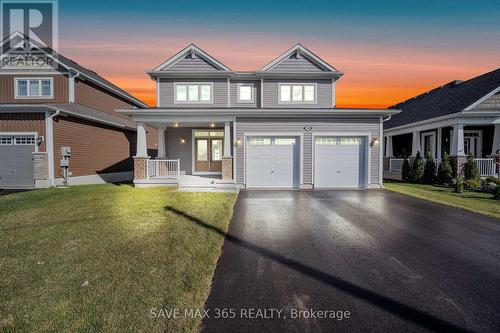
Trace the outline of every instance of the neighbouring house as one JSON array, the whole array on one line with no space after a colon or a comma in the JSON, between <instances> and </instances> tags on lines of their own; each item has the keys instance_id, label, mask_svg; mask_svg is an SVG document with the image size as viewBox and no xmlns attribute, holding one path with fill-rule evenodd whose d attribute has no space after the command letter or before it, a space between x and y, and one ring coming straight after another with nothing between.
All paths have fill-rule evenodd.
<instances>
[{"instance_id":1,"label":"neighbouring house","mask_svg":"<svg viewBox=\"0 0 500 333\"><path fill-rule=\"evenodd\" d=\"M10 37L8 48L3 42L2 49L0 71L0 188L32 188L47 187L62 183L61 154L62 147L68 147L72 150L69 159L69 184L84 184L117 181L131 180L133 173L133 160L136 144L136 125L126 116L114 111L118 108L143 108L147 105L92 71L49 49L40 47L37 43L17 33ZM156 149L155 144L156 133L154 129L148 129L150 137L150 151ZM29 45L29 51L24 50L24 45Z\"/></svg>"},{"instance_id":2,"label":"neighbouring house","mask_svg":"<svg viewBox=\"0 0 500 333\"><path fill-rule=\"evenodd\" d=\"M379 142L383 134L383 121L398 110L344 109L335 107L336 82L343 74L300 44L294 46L259 70L248 72L234 71L196 46L191 44L148 73L157 84L157 108L119 109L122 114L130 115L137 124L138 130L134 182L136 186L178 185L182 187L197 186L218 187L231 186L240 188L259 189L379 188L382 184L382 150ZM158 138L158 155L156 160L147 154L146 126L157 128Z\"/></svg>"},{"instance_id":3,"label":"neighbouring house","mask_svg":"<svg viewBox=\"0 0 500 333\"><path fill-rule=\"evenodd\" d=\"M495 169L493 158L496 150L500 148L500 68L465 81L453 81L393 106L403 111L384 123L385 150L384 173L386 178L400 178L403 157L415 157L418 151L423 157L429 154L439 162L445 152L450 156L455 168L464 162L467 155L472 154L475 158L482 176L495 176Z\"/></svg>"}]
</instances>

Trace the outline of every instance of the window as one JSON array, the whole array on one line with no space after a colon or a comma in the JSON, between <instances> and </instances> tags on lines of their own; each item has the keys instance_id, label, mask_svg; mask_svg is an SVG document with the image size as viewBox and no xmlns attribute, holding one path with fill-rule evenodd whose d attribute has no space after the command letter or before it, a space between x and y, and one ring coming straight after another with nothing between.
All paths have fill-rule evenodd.
<instances>
[{"instance_id":1,"label":"window","mask_svg":"<svg viewBox=\"0 0 500 333\"><path fill-rule=\"evenodd\" d=\"M11 145L12 143L12 137L0 137L0 145Z\"/></svg>"},{"instance_id":2,"label":"window","mask_svg":"<svg viewBox=\"0 0 500 333\"><path fill-rule=\"evenodd\" d=\"M15 98L53 98L53 78L31 79L21 79L15 78Z\"/></svg>"},{"instance_id":3,"label":"window","mask_svg":"<svg viewBox=\"0 0 500 333\"><path fill-rule=\"evenodd\" d=\"M296 139L292 138L276 138L274 141L275 145L295 145L296 143Z\"/></svg>"},{"instance_id":4,"label":"window","mask_svg":"<svg viewBox=\"0 0 500 333\"><path fill-rule=\"evenodd\" d=\"M34 145L35 143L35 138L32 136L28 136L30 137L15 137L15 144L18 145Z\"/></svg>"},{"instance_id":5,"label":"window","mask_svg":"<svg viewBox=\"0 0 500 333\"><path fill-rule=\"evenodd\" d=\"M249 144L252 145L271 145L271 139L269 138L249 138L248 141Z\"/></svg>"},{"instance_id":6,"label":"window","mask_svg":"<svg viewBox=\"0 0 500 333\"><path fill-rule=\"evenodd\" d=\"M202 131L197 130L195 131L194 132L194 136L198 138L217 137L222 137L224 136L224 132L219 130L200 130Z\"/></svg>"},{"instance_id":7,"label":"window","mask_svg":"<svg viewBox=\"0 0 500 333\"><path fill-rule=\"evenodd\" d=\"M212 102L212 84L175 84L175 102L187 102L191 103L208 102Z\"/></svg>"},{"instance_id":8,"label":"window","mask_svg":"<svg viewBox=\"0 0 500 333\"><path fill-rule=\"evenodd\" d=\"M341 138L340 140L340 144L343 145L361 145L361 139L359 138Z\"/></svg>"},{"instance_id":9,"label":"window","mask_svg":"<svg viewBox=\"0 0 500 333\"><path fill-rule=\"evenodd\" d=\"M323 137L325 138L316 138L315 140L315 144L318 145L337 145L337 138L327 137Z\"/></svg>"},{"instance_id":10,"label":"window","mask_svg":"<svg viewBox=\"0 0 500 333\"><path fill-rule=\"evenodd\" d=\"M253 102L253 84L238 84L237 99L238 102Z\"/></svg>"},{"instance_id":11,"label":"window","mask_svg":"<svg viewBox=\"0 0 500 333\"><path fill-rule=\"evenodd\" d=\"M211 141L211 160L214 161L221 161L222 159L222 151L223 153L222 146L222 140L220 139L214 139L212 140Z\"/></svg>"},{"instance_id":12,"label":"window","mask_svg":"<svg viewBox=\"0 0 500 333\"><path fill-rule=\"evenodd\" d=\"M280 103L316 103L316 84L280 84L279 87L280 91L279 93Z\"/></svg>"}]
</instances>

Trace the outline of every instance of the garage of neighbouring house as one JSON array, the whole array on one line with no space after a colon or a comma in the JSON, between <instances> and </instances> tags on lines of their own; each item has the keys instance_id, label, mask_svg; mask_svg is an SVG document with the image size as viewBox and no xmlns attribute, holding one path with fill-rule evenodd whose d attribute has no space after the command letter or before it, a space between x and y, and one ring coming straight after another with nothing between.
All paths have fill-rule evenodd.
<instances>
[{"instance_id":1,"label":"garage of neighbouring house","mask_svg":"<svg viewBox=\"0 0 500 333\"><path fill-rule=\"evenodd\" d=\"M37 134L26 134L12 135L4 133L0 135L0 188L33 188L35 184L34 181L34 167L33 154L36 150L36 138Z\"/></svg>"}]
</instances>

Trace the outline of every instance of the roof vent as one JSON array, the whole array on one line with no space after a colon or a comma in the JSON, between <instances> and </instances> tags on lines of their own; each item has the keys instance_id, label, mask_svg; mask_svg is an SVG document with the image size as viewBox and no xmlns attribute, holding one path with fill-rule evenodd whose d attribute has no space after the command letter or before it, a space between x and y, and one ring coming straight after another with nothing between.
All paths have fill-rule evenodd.
<instances>
[{"instance_id":1,"label":"roof vent","mask_svg":"<svg viewBox=\"0 0 500 333\"><path fill-rule=\"evenodd\" d=\"M453 85L458 85L464 82L463 80L454 80L453 83Z\"/></svg>"}]
</instances>

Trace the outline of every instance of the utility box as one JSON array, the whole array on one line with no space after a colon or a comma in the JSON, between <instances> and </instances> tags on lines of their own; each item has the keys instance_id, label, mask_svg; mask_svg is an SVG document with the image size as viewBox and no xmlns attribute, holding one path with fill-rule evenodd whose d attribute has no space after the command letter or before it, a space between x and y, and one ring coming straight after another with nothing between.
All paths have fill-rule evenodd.
<instances>
[{"instance_id":1,"label":"utility box","mask_svg":"<svg viewBox=\"0 0 500 333\"><path fill-rule=\"evenodd\" d=\"M60 161L60 166L63 167L69 167L69 160L67 159L63 159L61 160Z\"/></svg>"},{"instance_id":2,"label":"utility box","mask_svg":"<svg viewBox=\"0 0 500 333\"><path fill-rule=\"evenodd\" d=\"M71 147L68 147L65 146L61 147L61 156L64 157L70 157L71 155Z\"/></svg>"}]
</instances>

